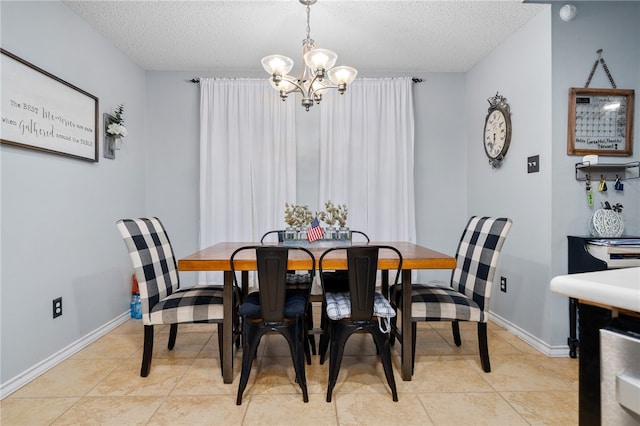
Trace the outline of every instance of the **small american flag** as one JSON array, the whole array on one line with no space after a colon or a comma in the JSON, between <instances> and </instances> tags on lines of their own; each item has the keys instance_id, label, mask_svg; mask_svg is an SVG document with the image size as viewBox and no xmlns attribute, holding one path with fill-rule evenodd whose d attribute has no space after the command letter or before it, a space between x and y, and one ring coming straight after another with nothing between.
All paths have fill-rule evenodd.
<instances>
[{"instance_id":1,"label":"small american flag","mask_svg":"<svg viewBox=\"0 0 640 426\"><path fill-rule=\"evenodd\" d=\"M312 242L322 238L323 236L323 231L317 218L316 216L312 221L307 233L307 237L309 242Z\"/></svg>"}]
</instances>

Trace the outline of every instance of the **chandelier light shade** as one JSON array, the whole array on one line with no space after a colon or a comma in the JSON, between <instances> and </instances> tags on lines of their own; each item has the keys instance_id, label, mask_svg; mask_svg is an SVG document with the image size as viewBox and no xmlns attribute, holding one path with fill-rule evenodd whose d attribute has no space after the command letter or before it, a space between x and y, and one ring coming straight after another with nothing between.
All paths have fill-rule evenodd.
<instances>
[{"instance_id":1,"label":"chandelier light shade","mask_svg":"<svg viewBox=\"0 0 640 426\"><path fill-rule=\"evenodd\" d=\"M278 55L270 55L265 57L261 61L264 69L270 74L275 74L284 75L288 74L293 67L294 61L286 56Z\"/></svg>"},{"instance_id":2,"label":"chandelier light shade","mask_svg":"<svg viewBox=\"0 0 640 426\"><path fill-rule=\"evenodd\" d=\"M327 74L330 80L335 84L339 86L344 85L345 86L350 83L354 80L357 74L357 70L355 68L347 66L340 66L330 69Z\"/></svg>"},{"instance_id":3,"label":"chandelier light shade","mask_svg":"<svg viewBox=\"0 0 640 426\"><path fill-rule=\"evenodd\" d=\"M306 65L310 69L314 71L321 70L327 70L333 67L337 59L337 55L335 52L325 49L316 48L309 51L304 54L303 58Z\"/></svg>"},{"instance_id":4,"label":"chandelier light shade","mask_svg":"<svg viewBox=\"0 0 640 426\"><path fill-rule=\"evenodd\" d=\"M315 4L317 0L298 0L306 6L307 16L306 38L302 41L303 53L303 70L299 76L294 77L289 74L295 64L291 58L281 55L271 55L263 57L261 62L264 69L270 76L271 87L279 91L281 97L284 102L290 93L300 93L302 97L302 105L308 112L313 103L321 103L323 90L332 89L337 89L341 95L346 91L347 85L353 82L357 75L357 71L354 67L344 66L333 67L337 60L337 54L329 49L315 48L315 42L310 37L310 6Z\"/></svg>"}]
</instances>

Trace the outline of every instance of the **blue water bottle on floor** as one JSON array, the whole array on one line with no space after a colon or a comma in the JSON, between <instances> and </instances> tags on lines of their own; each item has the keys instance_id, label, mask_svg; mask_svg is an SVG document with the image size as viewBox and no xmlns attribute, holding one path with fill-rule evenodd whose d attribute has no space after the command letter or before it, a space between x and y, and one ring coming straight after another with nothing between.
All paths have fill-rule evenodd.
<instances>
[{"instance_id":1,"label":"blue water bottle on floor","mask_svg":"<svg viewBox=\"0 0 640 426\"><path fill-rule=\"evenodd\" d=\"M142 318L141 306L141 302L139 292L137 280L134 273L133 277L132 296L130 307L131 311L131 318L138 319Z\"/></svg>"},{"instance_id":2,"label":"blue water bottle on floor","mask_svg":"<svg viewBox=\"0 0 640 426\"><path fill-rule=\"evenodd\" d=\"M141 307L141 303L139 294L134 294L132 295L131 306L131 318L137 319L141 319L142 317Z\"/></svg>"}]
</instances>

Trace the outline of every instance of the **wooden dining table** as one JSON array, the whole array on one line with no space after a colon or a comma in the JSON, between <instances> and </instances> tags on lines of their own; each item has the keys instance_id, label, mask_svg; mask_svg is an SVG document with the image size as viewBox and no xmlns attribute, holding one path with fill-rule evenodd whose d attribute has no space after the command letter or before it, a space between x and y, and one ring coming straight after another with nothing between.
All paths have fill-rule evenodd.
<instances>
[{"instance_id":1,"label":"wooden dining table","mask_svg":"<svg viewBox=\"0 0 640 426\"><path fill-rule=\"evenodd\" d=\"M230 263L230 256L238 247L261 244L253 242L221 242L203 249L178 260L178 270L183 271L222 271L224 278L223 295L224 311L222 359L223 383L232 383L233 379L233 280ZM398 249L403 256L402 273L401 279L403 292L401 330L397 330L401 341L402 380L411 381L413 359L412 354L411 311L411 280L412 270L425 269L454 269L456 265L455 258L428 248L409 242L369 242L362 245L389 245ZM289 270L308 270L312 267L310 258L293 250L289 255L288 266ZM324 260L323 269L342 270L347 269L346 253L339 251ZM397 259L390 250L380 250L378 266L381 270L392 270L397 268ZM244 255L234 261L236 271L240 271L244 274L257 269L255 258L251 255ZM312 243L304 246L318 259L327 247L317 247ZM266 243L263 245L275 245L278 243Z\"/></svg>"}]
</instances>

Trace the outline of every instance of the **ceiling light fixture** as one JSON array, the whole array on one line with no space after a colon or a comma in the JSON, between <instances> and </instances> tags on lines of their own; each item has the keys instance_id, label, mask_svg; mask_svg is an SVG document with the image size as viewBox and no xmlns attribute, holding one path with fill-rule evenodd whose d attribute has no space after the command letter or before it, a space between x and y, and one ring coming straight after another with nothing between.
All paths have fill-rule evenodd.
<instances>
[{"instance_id":1,"label":"ceiling light fixture","mask_svg":"<svg viewBox=\"0 0 640 426\"><path fill-rule=\"evenodd\" d=\"M293 69L294 62L291 58L281 55L270 55L262 58L261 63L266 72L271 75L270 82L273 88L279 91L283 102L287 99L288 94L296 92L302 94L302 105L308 112L313 103L321 103L323 91L330 88L337 88L340 94L344 94L347 86L355 79L357 72L355 68L347 66L334 66L337 59L337 54L331 50L315 48L315 43L310 37L310 6L315 4L317 0L299 0L306 8L307 16L306 37L302 42L303 50L304 68L299 77L293 77L287 74Z\"/></svg>"},{"instance_id":2,"label":"ceiling light fixture","mask_svg":"<svg viewBox=\"0 0 640 426\"><path fill-rule=\"evenodd\" d=\"M567 22L573 20L577 15L577 9L575 5L571 4L565 4L560 8L559 13L560 16L562 20Z\"/></svg>"}]
</instances>

